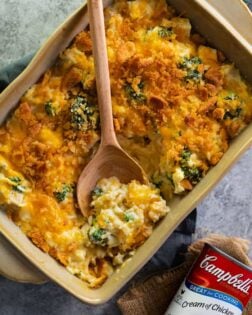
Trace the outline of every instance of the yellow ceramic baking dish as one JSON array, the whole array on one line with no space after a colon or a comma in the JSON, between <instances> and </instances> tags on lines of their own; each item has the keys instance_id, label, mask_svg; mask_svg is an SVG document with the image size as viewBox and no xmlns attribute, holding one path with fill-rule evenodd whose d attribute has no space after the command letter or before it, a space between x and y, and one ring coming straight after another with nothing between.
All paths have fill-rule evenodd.
<instances>
[{"instance_id":1,"label":"yellow ceramic baking dish","mask_svg":"<svg viewBox=\"0 0 252 315\"><path fill-rule=\"evenodd\" d=\"M221 178L240 156L252 143L252 123L232 143L229 149L221 160L189 194L183 197L174 198L169 204L172 210L157 227L150 238L138 249L134 257L129 260L112 275L101 288L95 290L88 288L86 284L71 274L51 257L44 253L35 246L30 241L6 215L2 210L0 214L0 231L21 253L50 278L81 300L93 304L99 304L107 301L142 267L159 248L178 225ZM197 31L207 38L210 43L224 52L236 65L247 79L252 83L252 53L251 36L248 31L252 29L252 19L250 14L238 0L229 2L228 13L225 0L168 0L168 2L180 12L189 17ZM9 112L15 107L19 99L28 88L39 79L42 73L53 63L60 51L67 47L75 35L87 26L88 22L86 4L79 9L62 24L39 51L25 71L0 95L0 122L4 121ZM103 5L108 6L112 1L105 0Z\"/></svg>"}]
</instances>

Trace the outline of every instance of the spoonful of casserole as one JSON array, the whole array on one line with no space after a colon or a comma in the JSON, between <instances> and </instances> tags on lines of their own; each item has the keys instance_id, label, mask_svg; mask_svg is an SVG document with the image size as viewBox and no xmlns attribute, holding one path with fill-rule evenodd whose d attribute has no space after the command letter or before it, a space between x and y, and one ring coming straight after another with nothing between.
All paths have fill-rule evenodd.
<instances>
[{"instance_id":1,"label":"spoonful of casserole","mask_svg":"<svg viewBox=\"0 0 252 315\"><path fill-rule=\"evenodd\" d=\"M91 198L91 193L100 179L115 176L123 183L128 183L134 179L141 183L148 183L147 177L140 165L129 156L120 146L116 137L113 122L112 105L109 72L108 60L106 42L103 9L103 4L102 0L88 0L88 4L90 27L91 35L93 46L93 53L95 66L96 84L100 116L101 134L101 140L99 148L96 154L82 172L79 178L77 186L77 197L79 206L85 218L89 216L89 206Z\"/></svg>"}]
</instances>

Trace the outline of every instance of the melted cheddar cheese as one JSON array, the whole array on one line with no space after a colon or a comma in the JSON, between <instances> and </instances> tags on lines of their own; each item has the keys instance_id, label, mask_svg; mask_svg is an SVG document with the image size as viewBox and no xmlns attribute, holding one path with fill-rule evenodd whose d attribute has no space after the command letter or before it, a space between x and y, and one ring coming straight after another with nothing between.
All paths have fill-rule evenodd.
<instances>
[{"instance_id":1,"label":"melted cheddar cheese","mask_svg":"<svg viewBox=\"0 0 252 315\"><path fill-rule=\"evenodd\" d=\"M174 10L166 4L166 0L116 0L113 5L105 10L106 31L111 83L114 123L119 142L126 151L142 165L150 180L160 191L166 200L170 200L175 194L182 194L193 189L210 168L218 163L228 148L230 140L239 134L252 120L252 89L241 77L234 65L228 62L220 51L209 47L200 35L193 33L189 19L176 16ZM135 243L130 241L135 229L129 228L124 236L128 244L125 248L118 246L113 251L108 246L90 245L89 229L92 223L83 218L78 207L75 194L75 188L80 173L97 149L100 138L100 133L91 38L88 30L78 34L70 46L61 53L53 66L23 95L16 109L0 129L0 203L11 218L37 246L58 260L71 272L94 287L100 286L113 271L114 264L121 264L151 232L156 223L163 215L152 213L154 220L149 220L147 230L138 236L141 241ZM142 222L147 219L150 209L143 213Z\"/></svg>"},{"instance_id":2,"label":"melted cheddar cheese","mask_svg":"<svg viewBox=\"0 0 252 315\"><path fill-rule=\"evenodd\" d=\"M111 248L117 248L120 256L143 243L149 236L152 232L154 223L158 221L168 213L169 209L165 200L160 197L159 193L159 189L146 185L142 185L136 181L132 181L128 184L122 184L115 176L108 179L100 179L92 193L91 214L89 220L91 227L88 231L90 241L94 244Z\"/></svg>"}]
</instances>

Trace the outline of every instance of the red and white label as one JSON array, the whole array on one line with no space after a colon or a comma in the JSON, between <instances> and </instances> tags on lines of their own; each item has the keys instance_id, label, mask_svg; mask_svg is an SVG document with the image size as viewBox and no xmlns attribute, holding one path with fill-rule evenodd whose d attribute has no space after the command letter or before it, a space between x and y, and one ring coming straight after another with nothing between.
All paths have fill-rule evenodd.
<instances>
[{"instance_id":1,"label":"red and white label","mask_svg":"<svg viewBox=\"0 0 252 315\"><path fill-rule=\"evenodd\" d=\"M243 309L252 297L252 270L237 261L211 246L206 244L200 256L195 263L173 300L165 315L208 315L213 314L238 315L242 314Z\"/></svg>"}]
</instances>

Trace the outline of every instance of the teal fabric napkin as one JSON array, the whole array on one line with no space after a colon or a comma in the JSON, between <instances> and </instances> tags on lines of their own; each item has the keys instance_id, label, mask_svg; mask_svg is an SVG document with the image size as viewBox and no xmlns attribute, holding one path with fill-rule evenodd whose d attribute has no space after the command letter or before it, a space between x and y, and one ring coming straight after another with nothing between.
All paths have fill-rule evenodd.
<instances>
[{"instance_id":1,"label":"teal fabric napkin","mask_svg":"<svg viewBox=\"0 0 252 315\"><path fill-rule=\"evenodd\" d=\"M0 92L1 92L18 76L26 67L32 58L34 54L29 54L21 59L1 69L0 70Z\"/></svg>"}]
</instances>

